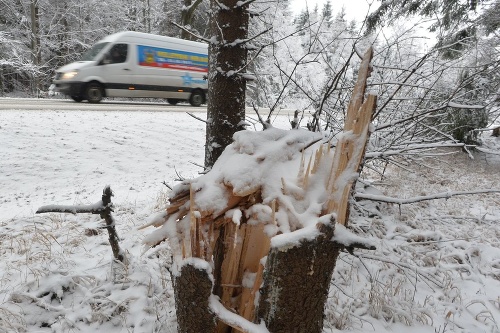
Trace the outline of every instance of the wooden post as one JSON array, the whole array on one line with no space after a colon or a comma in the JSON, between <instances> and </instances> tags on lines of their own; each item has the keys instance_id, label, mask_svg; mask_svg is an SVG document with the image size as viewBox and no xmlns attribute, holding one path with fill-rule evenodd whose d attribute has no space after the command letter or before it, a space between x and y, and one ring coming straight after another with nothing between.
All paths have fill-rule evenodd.
<instances>
[{"instance_id":1,"label":"wooden post","mask_svg":"<svg viewBox=\"0 0 500 333\"><path fill-rule=\"evenodd\" d=\"M114 217L112 215L113 209L113 205L111 201L113 194L109 185L104 188L100 205L79 206L75 206L53 205L40 207L35 214L51 212L72 213L72 214L83 213L99 214L102 219L104 219L108 233L108 237L114 258L122 263L126 263L126 257L119 245L119 238L116 230Z\"/></svg>"},{"instance_id":2,"label":"wooden post","mask_svg":"<svg viewBox=\"0 0 500 333\"><path fill-rule=\"evenodd\" d=\"M113 194L110 188L110 186L106 186L103 192L102 199L102 203L104 207L103 211L100 213L100 217L104 219L106 223L106 228L108 232L108 237L113 254L115 259L119 260L121 262L125 262L125 258L124 254L119 245L119 238L115 226L115 221L111 213L113 210L113 206L111 202L111 198Z\"/></svg>"}]
</instances>

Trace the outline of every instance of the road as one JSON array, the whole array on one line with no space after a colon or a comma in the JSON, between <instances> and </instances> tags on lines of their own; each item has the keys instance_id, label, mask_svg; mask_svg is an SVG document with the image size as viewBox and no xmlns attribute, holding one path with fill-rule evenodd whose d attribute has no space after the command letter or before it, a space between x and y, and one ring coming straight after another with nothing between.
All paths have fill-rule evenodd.
<instances>
[{"instance_id":1,"label":"road","mask_svg":"<svg viewBox=\"0 0 500 333\"><path fill-rule=\"evenodd\" d=\"M0 111L5 110L33 110L37 111L44 110L67 111L135 111L158 112L169 112L206 113L207 109L206 105L199 107L193 107L187 103L183 103L175 106L169 104L161 99L156 100L155 102L124 100L119 101L115 100L104 100L100 103L96 104L92 104L85 102L78 103L70 99L52 98L0 98ZM260 108L260 114L265 118L269 112L269 108ZM279 114L286 115L293 115L293 110L281 110ZM255 115L254 109L250 107L246 107L246 114L251 115Z\"/></svg>"},{"instance_id":2,"label":"road","mask_svg":"<svg viewBox=\"0 0 500 333\"><path fill-rule=\"evenodd\" d=\"M182 104L175 106L170 105L166 102L162 102L162 99L157 102L118 101L110 100L105 100L98 104L92 104L85 102L78 103L68 99L51 99L21 98L0 98L0 110L39 110L90 111L137 111L180 112L206 112L206 106L198 107L193 107L187 104Z\"/></svg>"}]
</instances>

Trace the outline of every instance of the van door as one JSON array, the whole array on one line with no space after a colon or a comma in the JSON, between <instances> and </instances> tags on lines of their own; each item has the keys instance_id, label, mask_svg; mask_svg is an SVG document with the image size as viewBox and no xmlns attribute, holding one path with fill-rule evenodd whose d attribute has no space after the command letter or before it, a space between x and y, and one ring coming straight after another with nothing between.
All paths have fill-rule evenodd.
<instances>
[{"instance_id":1,"label":"van door","mask_svg":"<svg viewBox=\"0 0 500 333\"><path fill-rule=\"evenodd\" d=\"M131 58L130 45L125 43L117 43L112 46L101 61L101 71L100 76L105 79L104 86L106 90L106 96L111 97L134 97L134 93L135 87L132 81L133 75L133 68Z\"/></svg>"}]
</instances>

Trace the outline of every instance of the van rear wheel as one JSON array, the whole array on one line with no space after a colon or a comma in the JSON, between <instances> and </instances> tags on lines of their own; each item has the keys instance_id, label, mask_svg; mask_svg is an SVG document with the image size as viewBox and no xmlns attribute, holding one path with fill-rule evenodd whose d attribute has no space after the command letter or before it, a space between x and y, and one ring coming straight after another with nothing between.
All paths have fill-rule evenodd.
<instances>
[{"instance_id":1,"label":"van rear wheel","mask_svg":"<svg viewBox=\"0 0 500 333\"><path fill-rule=\"evenodd\" d=\"M86 96L89 103L99 103L102 99L104 94L103 93L103 89L101 85L96 82L92 82L87 85L86 90Z\"/></svg>"},{"instance_id":2,"label":"van rear wheel","mask_svg":"<svg viewBox=\"0 0 500 333\"><path fill-rule=\"evenodd\" d=\"M83 101L84 98L80 96L70 96L75 102L79 102Z\"/></svg>"},{"instance_id":3,"label":"van rear wheel","mask_svg":"<svg viewBox=\"0 0 500 333\"><path fill-rule=\"evenodd\" d=\"M200 90L197 90L193 91L190 97L189 101L192 106L196 106L197 107L201 106L202 103L203 105L204 99L204 95L202 91Z\"/></svg>"},{"instance_id":4,"label":"van rear wheel","mask_svg":"<svg viewBox=\"0 0 500 333\"><path fill-rule=\"evenodd\" d=\"M179 101L180 100L176 99L167 98L167 102L171 105L177 105L175 104L179 103Z\"/></svg>"}]
</instances>

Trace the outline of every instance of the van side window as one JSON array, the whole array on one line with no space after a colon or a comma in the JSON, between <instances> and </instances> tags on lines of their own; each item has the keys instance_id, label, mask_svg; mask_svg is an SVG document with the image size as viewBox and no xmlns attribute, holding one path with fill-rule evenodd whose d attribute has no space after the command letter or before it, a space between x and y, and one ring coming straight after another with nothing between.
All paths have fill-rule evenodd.
<instances>
[{"instance_id":1,"label":"van side window","mask_svg":"<svg viewBox=\"0 0 500 333\"><path fill-rule=\"evenodd\" d=\"M111 63L121 63L125 62L127 58L128 44L114 44L109 53L111 58Z\"/></svg>"}]
</instances>

